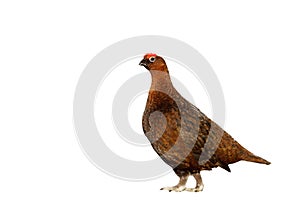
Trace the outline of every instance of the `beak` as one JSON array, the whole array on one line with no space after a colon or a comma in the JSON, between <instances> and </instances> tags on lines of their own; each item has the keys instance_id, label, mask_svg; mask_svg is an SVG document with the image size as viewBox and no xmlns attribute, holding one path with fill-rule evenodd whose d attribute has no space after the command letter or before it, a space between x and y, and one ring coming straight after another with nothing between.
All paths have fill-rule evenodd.
<instances>
[{"instance_id":1,"label":"beak","mask_svg":"<svg viewBox=\"0 0 300 213\"><path fill-rule=\"evenodd\" d=\"M147 59L142 59L144 60L141 60L139 64L141 66L145 66L143 67L148 68L148 63Z\"/></svg>"}]
</instances>

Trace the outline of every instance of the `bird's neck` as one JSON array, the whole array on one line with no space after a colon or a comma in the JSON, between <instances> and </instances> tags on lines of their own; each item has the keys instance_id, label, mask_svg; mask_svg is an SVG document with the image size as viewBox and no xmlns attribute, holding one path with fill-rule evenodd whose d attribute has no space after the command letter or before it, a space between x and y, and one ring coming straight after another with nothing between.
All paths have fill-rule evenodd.
<instances>
[{"instance_id":1,"label":"bird's neck","mask_svg":"<svg viewBox=\"0 0 300 213\"><path fill-rule=\"evenodd\" d=\"M173 88L173 87L170 76L168 72L168 71L150 71L152 77L152 81L150 91L160 91L166 93L171 89Z\"/></svg>"}]
</instances>

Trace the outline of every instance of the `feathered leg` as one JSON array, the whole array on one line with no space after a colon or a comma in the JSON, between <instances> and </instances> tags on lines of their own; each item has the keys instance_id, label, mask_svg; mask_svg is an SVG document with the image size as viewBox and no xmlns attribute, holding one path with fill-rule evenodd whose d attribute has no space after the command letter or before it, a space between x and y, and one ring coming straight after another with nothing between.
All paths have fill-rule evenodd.
<instances>
[{"instance_id":1,"label":"feathered leg","mask_svg":"<svg viewBox=\"0 0 300 213\"><path fill-rule=\"evenodd\" d=\"M197 173L193 174L193 176L194 177L196 181L196 185L195 188L187 188L184 190L191 192L198 192L202 191L204 187L200 173Z\"/></svg>"},{"instance_id":2,"label":"feathered leg","mask_svg":"<svg viewBox=\"0 0 300 213\"><path fill-rule=\"evenodd\" d=\"M168 190L169 192L173 191L178 192L184 191L186 188L185 186L189 176L189 174L185 174L185 175L180 176L180 179L178 184L174 186L170 187L164 187L160 189L162 190Z\"/></svg>"}]
</instances>

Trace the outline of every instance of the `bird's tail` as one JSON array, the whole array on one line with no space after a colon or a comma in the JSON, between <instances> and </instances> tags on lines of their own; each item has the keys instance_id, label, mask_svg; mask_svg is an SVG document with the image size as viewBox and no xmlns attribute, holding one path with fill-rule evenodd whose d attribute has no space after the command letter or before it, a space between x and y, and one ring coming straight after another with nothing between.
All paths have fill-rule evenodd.
<instances>
[{"instance_id":1,"label":"bird's tail","mask_svg":"<svg viewBox=\"0 0 300 213\"><path fill-rule=\"evenodd\" d=\"M255 155L250 152L247 152L242 155L242 160L249 161L249 162L253 162L257 163L264 164L268 165L271 164L270 162L260 157Z\"/></svg>"}]
</instances>

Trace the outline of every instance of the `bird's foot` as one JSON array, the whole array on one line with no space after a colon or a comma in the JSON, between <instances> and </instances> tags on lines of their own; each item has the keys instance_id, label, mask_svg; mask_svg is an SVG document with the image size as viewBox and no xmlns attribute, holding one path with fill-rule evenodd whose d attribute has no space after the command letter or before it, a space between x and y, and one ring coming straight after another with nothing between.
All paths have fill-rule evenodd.
<instances>
[{"instance_id":1,"label":"bird's foot","mask_svg":"<svg viewBox=\"0 0 300 213\"><path fill-rule=\"evenodd\" d=\"M198 185L200 186L196 186L195 188L186 188L185 190L189 192L198 192L203 191L204 185Z\"/></svg>"},{"instance_id":2,"label":"bird's foot","mask_svg":"<svg viewBox=\"0 0 300 213\"><path fill-rule=\"evenodd\" d=\"M172 187L164 187L159 190L166 190L170 192L172 191L177 192L181 192L187 189L186 188L185 186L174 186Z\"/></svg>"}]
</instances>

